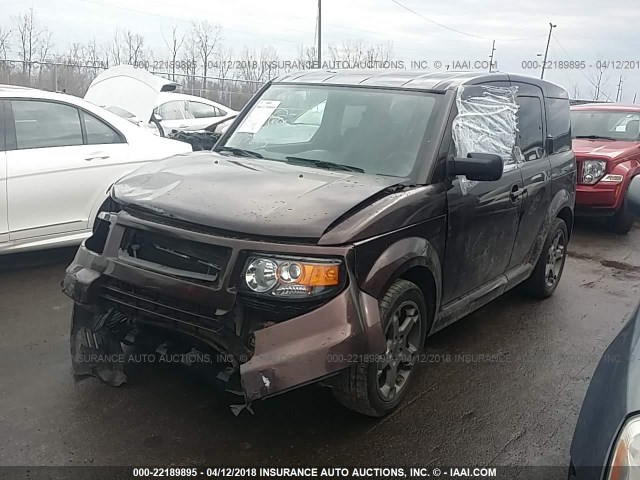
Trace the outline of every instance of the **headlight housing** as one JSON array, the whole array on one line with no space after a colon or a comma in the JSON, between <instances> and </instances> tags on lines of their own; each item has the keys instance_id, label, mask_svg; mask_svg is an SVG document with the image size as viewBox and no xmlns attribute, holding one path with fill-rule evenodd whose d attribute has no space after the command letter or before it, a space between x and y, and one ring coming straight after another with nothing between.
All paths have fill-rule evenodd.
<instances>
[{"instance_id":1,"label":"headlight housing","mask_svg":"<svg viewBox=\"0 0 640 480\"><path fill-rule=\"evenodd\" d=\"M606 161L600 160L587 160L582 163L582 184L592 185L596 183L605 175L606 169Z\"/></svg>"},{"instance_id":2,"label":"headlight housing","mask_svg":"<svg viewBox=\"0 0 640 480\"><path fill-rule=\"evenodd\" d=\"M319 259L288 257L281 257L262 255L253 255L248 258L242 274L242 281L244 289L254 293L282 299L297 298L297 299L315 297L329 294L338 290L344 282L344 274L341 261L337 259Z\"/></svg>"},{"instance_id":3,"label":"headlight housing","mask_svg":"<svg viewBox=\"0 0 640 480\"><path fill-rule=\"evenodd\" d=\"M632 480L637 478L638 468L630 469L629 467L640 467L640 416L636 416L629 419L624 425L615 444L609 467L608 480Z\"/></svg>"}]
</instances>

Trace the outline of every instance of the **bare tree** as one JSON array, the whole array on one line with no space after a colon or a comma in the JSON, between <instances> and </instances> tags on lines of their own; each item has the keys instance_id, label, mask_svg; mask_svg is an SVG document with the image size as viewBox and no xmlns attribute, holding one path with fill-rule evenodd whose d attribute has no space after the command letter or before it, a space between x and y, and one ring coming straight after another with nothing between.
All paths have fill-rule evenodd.
<instances>
[{"instance_id":1,"label":"bare tree","mask_svg":"<svg viewBox=\"0 0 640 480\"><path fill-rule=\"evenodd\" d=\"M571 85L571 89L570 94L572 99L580 99L582 95L580 87L576 82Z\"/></svg>"},{"instance_id":2,"label":"bare tree","mask_svg":"<svg viewBox=\"0 0 640 480\"><path fill-rule=\"evenodd\" d=\"M17 26L18 34L20 43L19 46L23 69L23 74L27 75L27 84L31 85L32 66L33 59L41 50L43 39L50 45L51 40L51 36L47 31L47 29L39 26L34 8L30 8L25 13L21 14L15 19Z\"/></svg>"},{"instance_id":3,"label":"bare tree","mask_svg":"<svg viewBox=\"0 0 640 480\"><path fill-rule=\"evenodd\" d=\"M317 46L310 46L300 45L296 61L300 69L321 68L317 64Z\"/></svg>"},{"instance_id":4,"label":"bare tree","mask_svg":"<svg viewBox=\"0 0 640 480\"><path fill-rule=\"evenodd\" d=\"M171 55L171 65L172 79L175 83L176 79L175 75L176 71L176 61L180 50L185 40L185 35L179 35L177 25L173 25L171 33L171 37L168 41L163 32L163 37L165 44L170 51Z\"/></svg>"},{"instance_id":5,"label":"bare tree","mask_svg":"<svg viewBox=\"0 0 640 480\"><path fill-rule=\"evenodd\" d=\"M0 27L0 54L3 60L7 60L7 52L10 48L10 44L9 40L12 32L8 29L4 30Z\"/></svg>"},{"instance_id":6,"label":"bare tree","mask_svg":"<svg viewBox=\"0 0 640 480\"><path fill-rule=\"evenodd\" d=\"M188 82L190 85L192 93L195 87L196 78L195 77L198 71L198 65L197 61L199 52L197 39L192 30L187 36L184 43L183 54L184 72L186 73Z\"/></svg>"},{"instance_id":7,"label":"bare tree","mask_svg":"<svg viewBox=\"0 0 640 480\"><path fill-rule=\"evenodd\" d=\"M221 26L214 26L205 20L199 23L194 22L192 26L193 35L196 39L199 53L199 59L202 61L203 75L205 77L203 81L204 89L206 89L207 75L209 64L209 60L218 44L222 39L221 30Z\"/></svg>"},{"instance_id":8,"label":"bare tree","mask_svg":"<svg viewBox=\"0 0 640 480\"><path fill-rule=\"evenodd\" d=\"M130 65L136 65L148 58L145 54L144 39L141 35L139 35L128 30L123 33L124 45L127 56L127 63Z\"/></svg>"},{"instance_id":9,"label":"bare tree","mask_svg":"<svg viewBox=\"0 0 640 480\"><path fill-rule=\"evenodd\" d=\"M605 91L607 84L610 79L607 73L607 62L599 58L595 63L596 67L595 72L587 77L592 85L593 87L593 94L592 96L593 100L601 100L603 97L611 102L611 99Z\"/></svg>"},{"instance_id":10,"label":"bare tree","mask_svg":"<svg viewBox=\"0 0 640 480\"><path fill-rule=\"evenodd\" d=\"M144 38L140 35L129 30L121 31L117 29L114 34L113 41L110 46L108 55L114 65L126 64L133 65L141 65L148 60L150 56L145 47Z\"/></svg>"},{"instance_id":11,"label":"bare tree","mask_svg":"<svg viewBox=\"0 0 640 480\"><path fill-rule=\"evenodd\" d=\"M393 55L393 44L390 42L370 45L362 40L346 40L339 45L331 44L328 46L330 59L335 63L337 68L382 68L386 62L392 61Z\"/></svg>"}]
</instances>

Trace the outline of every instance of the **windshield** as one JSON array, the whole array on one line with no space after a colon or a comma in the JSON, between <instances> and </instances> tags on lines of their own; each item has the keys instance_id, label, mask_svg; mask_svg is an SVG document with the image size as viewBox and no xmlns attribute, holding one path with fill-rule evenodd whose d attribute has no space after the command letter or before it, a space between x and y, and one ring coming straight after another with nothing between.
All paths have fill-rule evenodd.
<instances>
[{"instance_id":1,"label":"windshield","mask_svg":"<svg viewBox=\"0 0 640 480\"><path fill-rule=\"evenodd\" d=\"M366 173L402 177L410 177L416 168L419 151L424 140L429 142L433 124L443 101L443 94L347 87L295 85L273 85L261 96L225 143L226 150L240 149L257 153L265 160L290 161L304 161L311 166L326 168L341 166Z\"/></svg>"},{"instance_id":2,"label":"windshield","mask_svg":"<svg viewBox=\"0 0 640 480\"><path fill-rule=\"evenodd\" d=\"M585 110L575 110L571 112L572 130L572 138L606 138L625 141L638 141L640 137L640 113L635 112L613 111Z\"/></svg>"}]
</instances>

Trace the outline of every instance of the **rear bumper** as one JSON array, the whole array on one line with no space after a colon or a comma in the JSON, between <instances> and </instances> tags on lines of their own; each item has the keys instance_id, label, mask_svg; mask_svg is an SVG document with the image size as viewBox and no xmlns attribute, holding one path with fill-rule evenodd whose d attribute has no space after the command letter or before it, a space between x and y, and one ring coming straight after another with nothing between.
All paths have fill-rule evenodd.
<instances>
[{"instance_id":1,"label":"rear bumper","mask_svg":"<svg viewBox=\"0 0 640 480\"><path fill-rule=\"evenodd\" d=\"M244 314L243 299L224 277L215 292L206 286L129 264L118 258L117 247L121 238L118 224L113 223L103 254L97 254L81 245L72 264L68 267L63 284L63 291L81 307L105 309L104 299L109 301L109 308L120 309L119 301L125 304L133 299L139 302L133 314L130 308L121 311L142 323L151 322L156 327L181 333L204 342L223 353L233 354L246 402L264 398L322 379L350 366L350 361L359 355L383 353L385 347L377 300L361 291L352 278L341 293L316 308L286 320L270 321L270 313L263 312L259 328L252 332L252 343L243 342L223 328L229 317ZM267 251L287 248L281 244L261 244L259 249L251 241L237 240L238 244L232 246L233 252L232 259L238 258L237 252L245 249ZM211 243L237 241L208 236ZM320 247L311 246L310 255L317 254ZM167 226L155 225L152 227L166 231ZM183 305L196 305L198 310ZM237 271L231 264L228 271ZM121 285L131 285L130 291ZM185 237L192 234L185 231Z\"/></svg>"},{"instance_id":2,"label":"rear bumper","mask_svg":"<svg viewBox=\"0 0 640 480\"><path fill-rule=\"evenodd\" d=\"M625 188L625 183L619 183L617 184L600 182L594 185L577 185L576 192L576 215L589 216L609 216L615 214L622 204L624 198Z\"/></svg>"}]
</instances>

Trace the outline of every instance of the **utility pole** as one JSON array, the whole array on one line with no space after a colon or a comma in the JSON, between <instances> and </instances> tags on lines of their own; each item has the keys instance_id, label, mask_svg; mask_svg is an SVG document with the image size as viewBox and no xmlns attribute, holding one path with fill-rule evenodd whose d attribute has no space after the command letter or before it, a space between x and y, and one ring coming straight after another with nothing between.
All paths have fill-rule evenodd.
<instances>
[{"instance_id":1,"label":"utility pole","mask_svg":"<svg viewBox=\"0 0 640 480\"><path fill-rule=\"evenodd\" d=\"M318 4L317 27L317 58L318 68L322 68L321 49L322 49L321 32L321 6L322 0L318 0Z\"/></svg>"},{"instance_id":2,"label":"utility pole","mask_svg":"<svg viewBox=\"0 0 640 480\"><path fill-rule=\"evenodd\" d=\"M635 93L634 96L633 102L635 105L636 101L637 93Z\"/></svg>"},{"instance_id":3,"label":"utility pole","mask_svg":"<svg viewBox=\"0 0 640 480\"><path fill-rule=\"evenodd\" d=\"M545 67L547 59L550 42L551 37L553 28L557 27L557 25L555 25L550 22L549 21L550 28L544 56L541 75L541 79L545 78L544 77Z\"/></svg>"},{"instance_id":4,"label":"utility pole","mask_svg":"<svg viewBox=\"0 0 640 480\"><path fill-rule=\"evenodd\" d=\"M621 97L622 89L622 76L620 76L619 82L616 95L616 102L619 102Z\"/></svg>"},{"instance_id":5,"label":"utility pole","mask_svg":"<svg viewBox=\"0 0 640 480\"><path fill-rule=\"evenodd\" d=\"M489 73L493 72L492 71L493 63L495 48L495 40L493 40L491 53L490 58Z\"/></svg>"}]
</instances>

